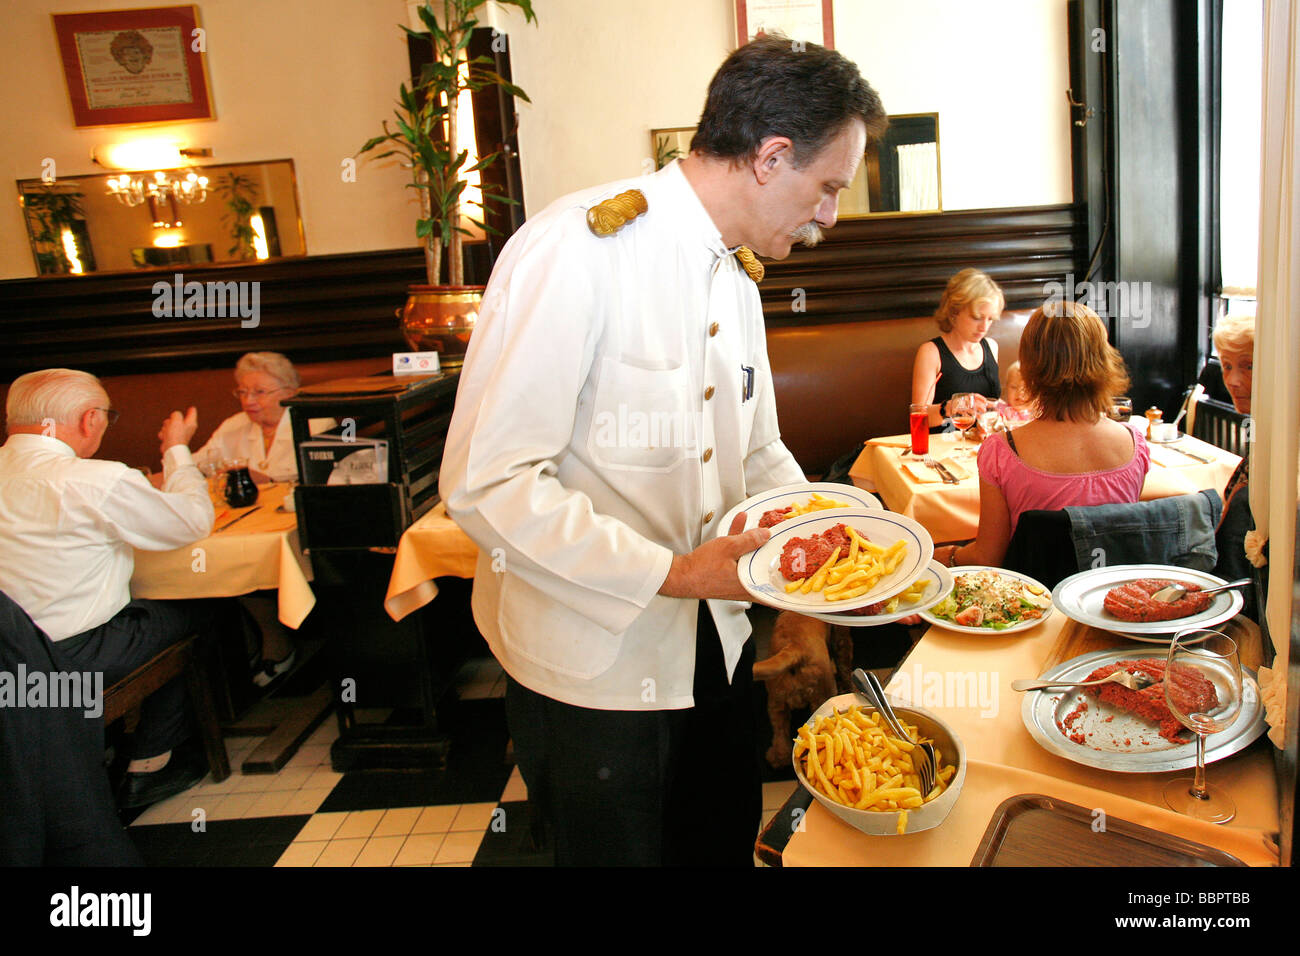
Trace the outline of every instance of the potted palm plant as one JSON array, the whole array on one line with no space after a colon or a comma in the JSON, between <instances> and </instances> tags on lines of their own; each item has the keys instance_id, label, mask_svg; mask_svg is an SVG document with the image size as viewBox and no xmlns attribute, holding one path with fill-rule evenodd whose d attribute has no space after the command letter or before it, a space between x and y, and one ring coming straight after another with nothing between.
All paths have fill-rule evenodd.
<instances>
[{"instance_id":1,"label":"potted palm plant","mask_svg":"<svg viewBox=\"0 0 1300 956\"><path fill-rule=\"evenodd\" d=\"M460 93L495 86L528 102L527 95L496 72L490 56L468 57L468 47L473 30L480 24L475 15L487 0L429 0L417 11L425 30L402 28L407 34L432 46L432 59L417 76L400 86L394 129L384 120L382 134L367 141L357 155L390 146L375 158L397 155L412 173L408 188L416 189L421 209L415 232L425 252L427 284L410 286L407 305L400 313L403 333L413 350L439 351L442 365L453 368L460 366L477 315L483 287L464 285L463 238L471 233L462 223L462 215L485 233L496 233L486 222L486 210L492 203L510 203L514 201L484 185L480 202L465 201L466 174L486 169L499 159L495 152L471 162L468 151L457 148L457 104ZM522 10L528 22L536 22L531 0L495 0ZM448 284L441 284L443 252L447 261Z\"/></svg>"}]
</instances>

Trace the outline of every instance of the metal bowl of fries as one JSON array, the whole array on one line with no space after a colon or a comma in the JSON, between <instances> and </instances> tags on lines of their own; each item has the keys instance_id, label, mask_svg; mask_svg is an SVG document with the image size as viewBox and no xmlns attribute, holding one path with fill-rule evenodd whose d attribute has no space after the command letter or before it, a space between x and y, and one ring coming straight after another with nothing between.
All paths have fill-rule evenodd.
<instances>
[{"instance_id":1,"label":"metal bowl of fries","mask_svg":"<svg viewBox=\"0 0 1300 956\"><path fill-rule=\"evenodd\" d=\"M930 712L890 696L889 701L900 721L910 730L920 731L921 738L932 742L936 751L940 780L933 795L921 796L905 743L901 746L871 706L854 693L833 697L815 711L796 737L792 762L799 781L823 807L854 828L873 835L899 835L918 832L940 826L959 796L966 773L965 747L950 726ZM811 763L816 745L817 766Z\"/></svg>"}]
</instances>

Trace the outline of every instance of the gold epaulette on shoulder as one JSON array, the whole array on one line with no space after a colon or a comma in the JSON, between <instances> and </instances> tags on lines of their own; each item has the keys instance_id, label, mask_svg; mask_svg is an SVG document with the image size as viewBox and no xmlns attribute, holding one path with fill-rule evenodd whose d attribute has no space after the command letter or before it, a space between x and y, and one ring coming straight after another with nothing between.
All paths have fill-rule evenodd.
<instances>
[{"instance_id":1,"label":"gold epaulette on shoulder","mask_svg":"<svg viewBox=\"0 0 1300 956\"><path fill-rule=\"evenodd\" d=\"M632 189L597 204L588 209L586 216L589 228L596 236L607 236L614 235L627 223L648 210L648 204L642 192Z\"/></svg>"},{"instance_id":2,"label":"gold epaulette on shoulder","mask_svg":"<svg viewBox=\"0 0 1300 956\"><path fill-rule=\"evenodd\" d=\"M741 246L734 252L750 278L756 283L761 283L765 274L765 267L747 247Z\"/></svg>"}]
</instances>

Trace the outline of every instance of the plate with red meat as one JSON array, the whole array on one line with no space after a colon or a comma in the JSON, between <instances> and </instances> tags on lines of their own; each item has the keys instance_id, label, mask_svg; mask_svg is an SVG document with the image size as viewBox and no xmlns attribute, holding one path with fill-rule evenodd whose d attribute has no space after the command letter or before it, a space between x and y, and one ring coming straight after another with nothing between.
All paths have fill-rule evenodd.
<instances>
[{"instance_id":1,"label":"plate with red meat","mask_svg":"<svg viewBox=\"0 0 1300 956\"><path fill-rule=\"evenodd\" d=\"M1169 712L1164 682L1167 655L1161 650L1134 646L1089 652L1048 670L1041 679L1072 681L1098 680L1119 669L1148 677L1153 682L1138 691L1113 683L1092 687L1026 692L1021 716L1032 737L1047 750L1083 765L1120 772L1163 772L1195 767L1195 737ZM1211 762L1241 751L1267 730L1255 675L1243 667L1242 708L1227 730L1206 737L1206 762ZM1230 698L1210 677L1192 673L1180 681L1175 692L1189 707L1213 709L1217 701Z\"/></svg>"},{"instance_id":2,"label":"plate with red meat","mask_svg":"<svg viewBox=\"0 0 1300 956\"><path fill-rule=\"evenodd\" d=\"M1053 604L1070 618L1084 624L1123 634L1135 640L1154 643L1168 643L1174 633L1188 626L1210 627L1231 619L1241 610L1244 600L1238 591L1230 591L1204 596L1199 590L1226 584L1225 580L1210 573L1166 565L1116 565L1105 566L1076 574L1061 581L1053 591ZM1179 602L1168 604L1152 599L1155 593L1169 584L1179 584L1190 590Z\"/></svg>"},{"instance_id":3,"label":"plate with red meat","mask_svg":"<svg viewBox=\"0 0 1300 956\"><path fill-rule=\"evenodd\" d=\"M809 514L785 520L773 527L770 539L758 549L741 557L738 563L740 582L757 602L780 609L806 613L842 613L877 603L909 588L927 569L933 557L933 542L925 528L911 518L883 510L859 508ZM839 580L829 570L854 555L869 554L880 557L882 574L857 577L841 566ZM802 590L799 581L813 586L809 591ZM823 581L816 580L824 569Z\"/></svg>"},{"instance_id":4,"label":"plate with red meat","mask_svg":"<svg viewBox=\"0 0 1300 956\"><path fill-rule=\"evenodd\" d=\"M735 515L743 511L746 515L745 531L758 527L774 527L791 517L797 517L804 513L813 513L831 510L837 506L858 509L883 510L883 506L875 495L847 484L832 482L801 482L772 489L750 497L728 511L721 519L719 535L727 535Z\"/></svg>"}]
</instances>

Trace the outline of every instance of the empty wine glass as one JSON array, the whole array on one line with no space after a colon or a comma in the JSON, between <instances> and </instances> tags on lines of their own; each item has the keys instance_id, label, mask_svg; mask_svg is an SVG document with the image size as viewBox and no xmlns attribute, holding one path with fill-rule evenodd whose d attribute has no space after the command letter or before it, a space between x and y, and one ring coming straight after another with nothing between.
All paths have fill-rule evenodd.
<instances>
[{"instance_id":1,"label":"empty wine glass","mask_svg":"<svg viewBox=\"0 0 1300 956\"><path fill-rule=\"evenodd\" d=\"M1186 628L1176 633L1169 647L1164 684L1166 704L1175 718L1196 735L1196 768L1194 777L1174 779L1165 787L1165 802L1176 811L1211 823L1226 823L1235 817L1235 803L1222 788L1207 786L1205 774L1205 741L1209 734L1225 730L1233 723L1241 707L1242 683L1239 653L1236 643L1223 632L1196 628Z\"/></svg>"},{"instance_id":2,"label":"empty wine glass","mask_svg":"<svg viewBox=\"0 0 1300 956\"><path fill-rule=\"evenodd\" d=\"M962 433L961 447L956 453L963 457L968 457L972 454L968 449L966 442L967 431L976 424L977 411L974 393L960 393L953 396L948 407L954 425Z\"/></svg>"},{"instance_id":3,"label":"empty wine glass","mask_svg":"<svg viewBox=\"0 0 1300 956\"><path fill-rule=\"evenodd\" d=\"M980 428L982 439L992 436L999 428L1002 424L1001 416L999 411L995 405L991 404L978 416L978 423Z\"/></svg>"}]
</instances>

